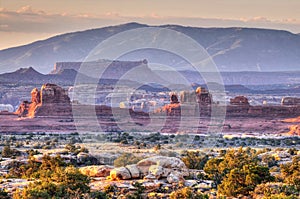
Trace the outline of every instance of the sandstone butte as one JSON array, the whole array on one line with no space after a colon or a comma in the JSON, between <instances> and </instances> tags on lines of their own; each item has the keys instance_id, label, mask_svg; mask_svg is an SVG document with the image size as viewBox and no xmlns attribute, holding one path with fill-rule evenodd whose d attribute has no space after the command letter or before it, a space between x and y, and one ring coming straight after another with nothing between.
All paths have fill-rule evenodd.
<instances>
[{"instance_id":1,"label":"sandstone butte","mask_svg":"<svg viewBox=\"0 0 300 199\"><path fill-rule=\"evenodd\" d=\"M42 86L40 90L34 88L31 92L31 101L23 101L15 113L20 117L29 118L39 118L39 120L45 120L53 118L59 119L64 118L71 118L72 122L72 111L80 111L83 123L82 128L86 128L86 125L89 125L88 121L89 115L83 115L95 110L99 122L105 131L113 131L120 130L114 120L111 107L100 105L93 107L88 105L80 104L72 106L68 93L58 85L47 83ZM279 125L281 129L286 128L289 121L283 121L287 118L299 117L300 113L300 105L296 104L288 105L264 105L254 106L250 105L247 98L243 96L238 96L230 100L230 104L226 106L226 121L233 127L227 130L232 131L249 131L249 129L253 131L271 131L273 132L278 131ZM205 129L209 123L204 123L210 118L211 110L215 107L220 108L219 104L213 101L212 95L205 88L199 88L194 91L184 91L180 93L180 100L176 93L170 94L170 104L167 105L155 111L151 117L166 115L166 120L165 125L161 131L168 133L177 132L180 126L201 125L196 128L201 128ZM150 113L139 112L129 109L130 115L134 122L143 126L148 124L150 120ZM293 122L290 134L295 134L299 135L299 120ZM7 131L14 130L13 125L8 123L1 128ZM259 128L259 124L252 124L254 120L268 121ZM201 118L202 124L193 124L194 118ZM186 124L182 124L182 117L190 118ZM63 129L62 122L54 129ZM68 129L74 129L70 121ZM118 108L120 112L128 110ZM278 122L275 127L274 120ZM181 111L184 107L184 112ZM236 122L239 122L239 126ZM267 125L265 128L261 128Z\"/></svg>"},{"instance_id":2,"label":"sandstone butte","mask_svg":"<svg viewBox=\"0 0 300 199\"><path fill-rule=\"evenodd\" d=\"M15 113L22 117L32 117L39 116L37 117L66 116L72 116L72 106L67 91L57 85L48 83L42 86L40 91L35 87L31 92L31 102L23 101ZM191 116L210 116L211 111L211 107L221 107L214 102L211 94L206 89L198 87L195 92L185 92L181 93L180 99L182 99L180 103L176 93L172 93L170 96L170 104L163 107L155 112L159 114L162 112L171 117L181 117L181 109L184 105L185 111ZM230 104L226 106L226 117L274 117L285 118L296 117L300 115L300 105L297 104L293 105L265 105L251 106L249 103L247 98L243 96L238 96L230 100ZM97 111L103 115L105 113L99 109L110 109L110 107L96 106ZM133 113L133 114L145 116L145 113L139 112ZM194 109L196 104L198 105L198 110ZM129 110L133 112L135 111Z\"/></svg>"},{"instance_id":3,"label":"sandstone butte","mask_svg":"<svg viewBox=\"0 0 300 199\"><path fill-rule=\"evenodd\" d=\"M36 87L31 92L31 102L23 101L18 108L15 113L22 117L29 117L42 116L46 117L57 116L63 117L72 115L72 109L70 99L66 91L62 88L54 84L47 83L47 84L42 85L40 92Z\"/></svg>"}]
</instances>

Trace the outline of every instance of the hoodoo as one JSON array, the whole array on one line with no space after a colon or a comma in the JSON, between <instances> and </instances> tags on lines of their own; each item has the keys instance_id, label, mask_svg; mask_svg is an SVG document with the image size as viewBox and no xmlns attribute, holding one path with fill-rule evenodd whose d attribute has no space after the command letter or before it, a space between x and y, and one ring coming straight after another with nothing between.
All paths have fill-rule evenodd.
<instances>
[{"instance_id":1,"label":"hoodoo","mask_svg":"<svg viewBox=\"0 0 300 199\"><path fill-rule=\"evenodd\" d=\"M45 117L43 116L52 117L57 117L55 116L64 117L64 116L68 117L72 115L72 109L70 99L66 91L62 88L54 84L47 83L47 84L42 85L40 92L36 87L31 92L31 102L25 101L22 102L19 107L15 113L22 117Z\"/></svg>"}]
</instances>

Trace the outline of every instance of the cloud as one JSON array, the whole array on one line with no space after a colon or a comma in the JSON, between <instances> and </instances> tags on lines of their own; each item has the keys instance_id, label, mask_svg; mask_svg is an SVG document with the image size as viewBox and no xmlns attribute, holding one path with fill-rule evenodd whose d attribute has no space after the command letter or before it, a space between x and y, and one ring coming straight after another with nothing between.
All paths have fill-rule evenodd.
<instances>
[{"instance_id":1,"label":"cloud","mask_svg":"<svg viewBox=\"0 0 300 199\"><path fill-rule=\"evenodd\" d=\"M0 8L0 16L1 20L0 31L5 32L34 33L42 33L57 34L61 33L100 27L104 26L130 22L132 21L156 25L169 24L174 24L204 27L255 27L262 28L285 29L296 33L300 33L300 21L296 19L271 20L263 16L259 16L251 18L230 19L218 18L185 17L161 16L155 13L151 13L150 15L136 16L124 16L116 12L109 12L97 15L92 15L88 13L82 13L77 15L66 13L48 13L42 10L35 9L28 5L23 7L22 7L15 11L8 10L4 8Z\"/></svg>"},{"instance_id":2,"label":"cloud","mask_svg":"<svg viewBox=\"0 0 300 199\"><path fill-rule=\"evenodd\" d=\"M47 13L41 10L36 10L29 6L25 6L15 11L10 11L0 7L1 24L6 24L5 28L1 26L0 32L1 31L21 32L26 33L56 33L72 31L101 26L108 25L112 23L118 23L122 21L116 19L112 16L105 16L107 15L99 16L93 16L88 14L72 15L67 13L63 13L55 14Z\"/></svg>"},{"instance_id":3,"label":"cloud","mask_svg":"<svg viewBox=\"0 0 300 199\"><path fill-rule=\"evenodd\" d=\"M46 13L44 11L40 10L33 9L31 6L27 5L28 6L24 6L17 10L16 13L25 14L30 14L45 15Z\"/></svg>"}]
</instances>

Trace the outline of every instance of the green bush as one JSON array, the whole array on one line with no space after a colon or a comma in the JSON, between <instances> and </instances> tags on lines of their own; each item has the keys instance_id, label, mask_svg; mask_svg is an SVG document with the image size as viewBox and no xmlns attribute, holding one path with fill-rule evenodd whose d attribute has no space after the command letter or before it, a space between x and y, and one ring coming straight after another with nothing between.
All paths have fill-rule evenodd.
<instances>
[{"instance_id":1,"label":"green bush","mask_svg":"<svg viewBox=\"0 0 300 199\"><path fill-rule=\"evenodd\" d=\"M199 152L189 151L187 151L182 154L183 157L181 159L189 169L194 169L201 170L205 167L204 166L208 160L208 156Z\"/></svg>"},{"instance_id":2,"label":"green bush","mask_svg":"<svg viewBox=\"0 0 300 199\"><path fill-rule=\"evenodd\" d=\"M197 193L191 188L189 187L185 187L183 188L182 188L172 192L170 195L170 199L207 199L210 197L207 194Z\"/></svg>"},{"instance_id":3,"label":"green bush","mask_svg":"<svg viewBox=\"0 0 300 199\"><path fill-rule=\"evenodd\" d=\"M17 199L40 198L44 198L48 199L55 198L81 198L85 193L90 193L90 189L89 184L90 181L88 177L80 173L79 170L71 166L65 168L57 166L50 175L46 175L40 176L39 180L29 184L29 185L22 190L19 190L14 193L13 198Z\"/></svg>"},{"instance_id":4,"label":"green bush","mask_svg":"<svg viewBox=\"0 0 300 199\"><path fill-rule=\"evenodd\" d=\"M123 153L122 155L117 158L114 162L114 166L116 167L120 167L132 164L135 164L141 160L143 159L141 158L129 153Z\"/></svg>"}]
</instances>

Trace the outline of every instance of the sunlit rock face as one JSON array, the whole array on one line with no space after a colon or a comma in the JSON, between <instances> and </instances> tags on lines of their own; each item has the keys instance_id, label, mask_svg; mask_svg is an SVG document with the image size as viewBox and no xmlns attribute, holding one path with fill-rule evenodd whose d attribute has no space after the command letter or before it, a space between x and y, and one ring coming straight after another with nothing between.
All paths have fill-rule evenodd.
<instances>
[{"instance_id":1,"label":"sunlit rock face","mask_svg":"<svg viewBox=\"0 0 300 199\"><path fill-rule=\"evenodd\" d=\"M72 111L71 108L70 98L68 96L67 92L62 88L54 84L49 84L49 83L42 86L40 91L36 88L34 88L31 92L31 102L25 101L22 102L16 112L20 117L26 117L53 116L71 116Z\"/></svg>"},{"instance_id":2,"label":"sunlit rock face","mask_svg":"<svg viewBox=\"0 0 300 199\"><path fill-rule=\"evenodd\" d=\"M39 104L41 102L40 99L40 93L38 89L36 88L34 88L31 92L31 101L32 103Z\"/></svg>"},{"instance_id":3,"label":"sunlit rock face","mask_svg":"<svg viewBox=\"0 0 300 199\"><path fill-rule=\"evenodd\" d=\"M150 176L154 177L152 179L169 178L173 182L181 180L185 177L189 175L188 169L184 163L179 159L175 157L157 156L153 156L142 160L136 164L131 165L127 165L124 167L115 168L110 171L110 180L122 180L137 179L142 178L146 179Z\"/></svg>"},{"instance_id":4,"label":"sunlit rock face","mask_svg":"<svg viewBox=\"0 0 300 199\"><path fill-rule=\"evenodd\" d=\"M291 135L296 135L300 136L300 125L293 125L291 126L290 126L288 134Z\"/></svg>"},{"instance_id":5,"label":"sunlit rock face","mask_svg":"<svg viewBox=\"0 0 300 199\"><path fill-rule=\"evenodd\" d=\"M89 166L81 167L79 170L81 173L90 177L106 177L110 175L111 169L112 171L114 167L113 166L105 165L92 165L94 166Z\"/></svg>"}]
</instances>

